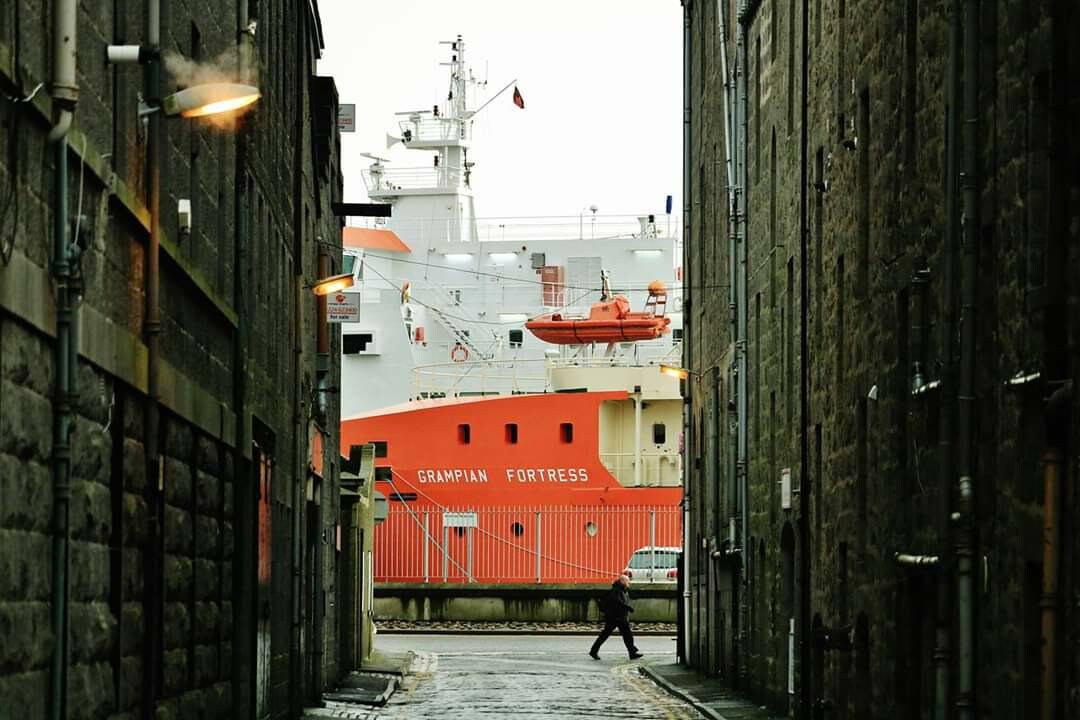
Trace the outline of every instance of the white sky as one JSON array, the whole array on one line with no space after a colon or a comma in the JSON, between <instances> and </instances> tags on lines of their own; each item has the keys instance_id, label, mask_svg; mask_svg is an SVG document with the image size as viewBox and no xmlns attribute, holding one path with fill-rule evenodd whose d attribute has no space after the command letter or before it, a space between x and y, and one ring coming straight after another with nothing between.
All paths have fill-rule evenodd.
<instances>
[{"instance_id":1,"label":"white sky","mask_svg":"<svg viewBox=\"0 0 1080 720\"><path fill-rule=\"evenodd\" d=\"M365 151L391 158L393 167L429 167L429 155L400 148L385 149L385 133L398 134L396 112L428 108L447 99L448 69L437 64L449 60L449 47L437 44L461 34L466 42L467 62L481 79L488 68L487 97L515 78L527 106L521 111L511 103L512 87L477 116L469 159L476 162L472 179L478 217L578 215L587 206L597 204L600 215L663 213L666 194L673 195L676 214L681 206L682 8L677 0L386 0L320 0L326 48L318 73L335 76L340 102L357 104L357 132L342 136L346 202L367 200L361 173L370 162L358 154Z\"/></svg>"}]
</instances>

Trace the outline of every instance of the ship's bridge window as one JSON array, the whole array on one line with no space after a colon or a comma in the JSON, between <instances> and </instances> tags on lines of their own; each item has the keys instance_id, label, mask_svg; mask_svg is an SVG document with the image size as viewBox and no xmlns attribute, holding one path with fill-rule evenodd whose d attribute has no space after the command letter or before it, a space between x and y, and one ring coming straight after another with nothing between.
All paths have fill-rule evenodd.
<instances>
[{"instance_id":1,"label":"ship's bridge window","mask_svg":"<svg viewBox=\"0 0 1080 720\"><path fill-rule=\"evenodd\" d=\"M653 443L657 445L663 445L666 441L666 425L662 423L656 423L652 425L653 437Z\"/></svg>"},{"instance_id":2,"label":"ship's bridge window","mask_svg":"<svg viewBox=\"0 0 1080 720\"><path fill-rule=\"evenodd\" d=\"M509 345L511 349L521 348L523 344L523 331L520 329L512 329L508 331Z\"/></svg>"},{"instance_id":3,"label":"ship's bridge window","mask_svg":"<svg viewBox=\"0 0 1080 720\"><path fill-rule=\"evenodd\" d=\"M562 423L560 426L560 434L561 442L565 444L569 444L573 442L573 423Z\"/></svg>"},{"instance_id":4,"label":"ship's bridge window","mask_svg":"<svg viewBox=\"0 0 1080 720\"><path fill-rule=\"evenodd\" d=\"M374 449L374 456L377 458L383 458L387 457L388 451L388 445L387 441L373 441Z\"/></svg>"},{"instance_id":5,"label":"ship's bridge window","mask_svg":"<svg viewBox=\"0 0 1080 720\"><path fill-rule=\"evenodd\" d=\"M458 440L460 444L470 444L471 440L471 428L469 424L458 424Z\"/></svg>"},{"instance_id":6,"label":"ship's bridge window","mask_svg":"<svg viewBox=\"0 0 1080 720\"><path fill-rule=\"evenodd\" d=\"M515 423L509 423L505 425L505 432L506 442L510 444L518 444L518 425Z\"/></svg>"}]
</instances>

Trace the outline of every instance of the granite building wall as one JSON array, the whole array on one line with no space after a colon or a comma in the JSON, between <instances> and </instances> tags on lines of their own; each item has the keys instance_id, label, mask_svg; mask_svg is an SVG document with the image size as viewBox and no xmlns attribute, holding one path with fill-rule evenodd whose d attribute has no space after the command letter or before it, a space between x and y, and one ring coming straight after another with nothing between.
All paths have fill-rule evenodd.
<instances>
[{"instance_id":1,"label":"granite building wall","mask_svg":"<svg viewBox=\"0 0 1080 720\"><path fill-rule=\"evenodd\" d=\"M248 47L263 99L238 121L164 120L161 174L161 415L158 464L147 457L146 279L149 218L146 189L147 129L136 113L144 72L137 65L107 65L105 45L140 42L145 36L145 3L110 0L78 4L78 101L68 142L70 231L81 247L72 470L66 717L290 717L350 668L339 667L336 606L338 489L338 338L332 331L326 348L317 347L318 306L309 289L318 276L320 253L340 268L340 222L331 208L342 190L333 81L314 76L322 41L318 5L248 0L248 19L238 21L238 3L162 2L162 53L235 73L239 48ZM17 0L0 10L0 274L0 632L0 716L46 717L52 661L53 421L59 405L54 360L56 309L51 267L55 153L45 139L56 108L50 97L53 1ZM162 82L167 93L192 82L168 59ZM181 233L177 203L182 197L192 202L192 231Z\"/></svg>"},{"instance_id":2,"label":"granite building wall","mask_svg":"<svg viewBox=\"0 0 1080 720\"><path fill-rule=\"evenodd\" d=\"M800 304L801 3L785 1L684 0L690 20L690 217L687 227L685 360L700 379L688 382L691 609L691 661L780 710L788 707L788 618L799 618L800 553L810 553L810 617L850 649L815 649L811 667L793 671L840 718L932 716L938 577L898 566L896 552L940 557L948 577L950 705L956 702L955 528L941 536L940 507L957 508L955 471L941 484L942 443L958 438L940 429L941 403L956 405L960 322L975 322L974 478L976 489L976 707L981 717L1037 718L1039 709L1044 500L1043 471L1048 396L1077 379L1080 146L1067 130L1080 120L1080 54L1069 39L1080 33L1080 16L1071 3L983 0L979 5L977 290L973 309L960 313L959 253L950 297L946 245L946 126L952 4L934 0L887 3L808 0L808 307ZM721 15L725 18L730 66L740 26L746 37L747 289L748 536L729 543L728 522L736 510L727 409L735 354L730 297ZM1077 431L1068 414L1053 416L1050 426L1064 430L1059 532L1057 717L1080 717L1077 594ZM808 329L809 423L800 428L800 325L804 310ZM793 507L780 506L783 470L792 472ZM808 441L808 478L801 482L800 435ZM810 517L799 518L799 488L810 492ZM810 548L798 547L800 521L808 524ZM946 348L954 347L953 375L946 375ZM951 308L957 335L944 334Z\"/></svg>"}]
</instances>

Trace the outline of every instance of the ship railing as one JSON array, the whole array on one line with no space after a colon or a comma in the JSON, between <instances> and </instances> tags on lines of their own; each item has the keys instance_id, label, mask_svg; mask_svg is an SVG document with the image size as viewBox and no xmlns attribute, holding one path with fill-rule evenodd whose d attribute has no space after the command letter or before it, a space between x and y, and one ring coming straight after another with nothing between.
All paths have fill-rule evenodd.
<instances>
[{"instance_id":1,"label":"ship railing","mask_svg":"<svg viewBox=\"0 0 1080 720\"><path fill-rule=\"evenodd\" d=\"M547 389L547 378L543 371L543 360L470 361L432 364L414 367L412 374L411 398L415 400L432 398L534 393L543 392Z\"/></svg>"},{"instance_id":2,"label":"ship railing","mask_svg":"<svg viewBox=\"0 0 1080 720\"><path fill-rule=\"evenodd\" d=\"M548 360L549 369L566 368L627 367L645 367L672 364L678 365L681 361L681 342L661 341L633 343L628 351L610 356L591 354L563 354Z\"/></svg>"},{"instance_id":3,"label":"ship railing","mask_svg":"<svg viewBox=\"0 0 1080 720\"><path fill-rule=\"evenodd\" d=\"M676 583L671 548L681 547L681 509L677 504L621 506L502 505L479 508L465 504L443 505L425 495L422 483L395 475L388 496L390 501L387 519L375 530L375 582L433 583L607 583L628 568L636 550L648 548L653 561L642 566L640 555L634 562L634 583Z\"/></svg>"},{"instance_id":4,"label":"ship railing","mask_svg":"<svg viewBox=\"0 0 1080 720\"><path fill-rule=\"evenodd\" d=\"M546 216L494 217L474 218L475 231L472 237L461 238L461 242L478 241L487 242L504 241L525 244L532 242L565 240L574 241L624 238L628 243L637 240L645 241L640 248L628 244L628 249L638 249L648 252L666 248L671 249L677 262L682 256L675 252L680 225L678 216L658 215L652 225L646 221L643 229L642 216L624 215L595 216ZM395 218L389 221L379 219L349 220L361 226L383 227L388 226L404 236L415 238L441 238L446 236L446 226L462 222L460 217L446 216L409 220ZM379 172L373 174L370 169L362 173L368 190L418 189L411 183L399 186L398 179L387 179L400 172L405 182L414 174L412 168L391 168L381 165ZM415 177L424 177L429 184L421 187L434 187L436 171L445 168L415 168ZM663 245L665 239L673 241L671 246ZM386 183L392 183L395 187L389 188Z\"/></svg>"},{"instance_id":5,"label":"ship railing","mask_svg":"<svg viewBox=\"0 0 1080 720\"><path fill-rule=\"evenodd\" d=\"M632 452L600 452L600 458L605 468L623 484L628 487L667 487L678 486L681 482L681 455L677 452L648 451L640 453L641 472L639 477L635 471L639 456Z\"/></svg>"},{"instance_id":6,"label":"ship railing","mask_svg":"<svg viewBox=\"0 0 1080 720\"><path fill-rule=\"evenodd\" d=\"M398 121L402 139L407 143L416 142L444 142L453 143L470 140L469 124L454 118L449 117L445 118L433 118L413 119Z\"/></svg>"},{"instance_id":7,"label":"ship railing","mask_svg":"<svg viewBox=\"0 0 1080 720\"><path fill-rule=\"evenodd\" d=\"M456 189L462 186L464 179L464 174L461 168L451 166L396 168L381 167L377 170L368 169L361 173L368 193L389 192L404 190Z\"/></svg>"}]
</instances>

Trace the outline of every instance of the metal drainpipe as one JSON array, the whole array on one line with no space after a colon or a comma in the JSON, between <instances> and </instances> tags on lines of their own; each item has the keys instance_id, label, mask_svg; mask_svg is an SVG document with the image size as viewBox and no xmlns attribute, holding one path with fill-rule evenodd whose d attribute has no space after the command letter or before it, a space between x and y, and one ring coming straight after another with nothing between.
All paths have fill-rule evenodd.
<instances>
[{"instance_id":1,"label":"metal drainpipe","mask_svg":"<svg viewBox=\"0 0 1080 720\"><path fill-rule=\"evenodd\" d=\"M59 720L67 716L67 672L69 661L68 633L71 460L72 405L76 372L77 342L74 331L76 321L71 270L71 245L68 239L68 145L66 137L71 125L78 94L76 70L77 0L59 0L54 7L52 99L58 108L56 122L49 132L48 142L55 144L56 156L53 267L56 287L57 309L56 342L54 348L56 375L53 426L53 532L52 557L51 624L54 642L50 680L50 712L52 720Z\"/></svg>"},{"instance_id":2,"label":"metal drainpipe","mask_svg":"<svg viewBox=\"0 0 1080 720\"><path fill-rule=\"evenodd\" d=\"M954 462L953 434L956 398L955 373L954 367L956 327L955 296L957 263L956 256L959 243L959 219L957 210L958 120L960 86L959 81L960 23L959 0L952 0L947 86L946 149L946 222L944 244L944 278L942 350L942 394L939 405L939 464L938 483L940 495L938 506L938 539L940 556L948 564L951 529L950 521ZM936 624L933 657L935 677L934 720L947 720L949 713L949 682L951 613L950 594L951 575L947 566L936 574Z\"/></svg>"},{"instance_id":3,"label":"metal drainpipe","mask_svg":"<svg viewBox=\"0 0 1080 720\"><path fill-rule=\"evenodd\" d=\"M1059 613L1065 612L1064 621L1069 619L1062 602L1061 551L1062 535L1068 531L1068 514L1063 514L1061 476L1074 431L1072 424L1073 380L1068 379L1050 395L1045 407L1044 494L1044 553L1041 602L1042 626L1041 720L1053 720L1059 716L1063 702L1062 675L1057 668L1061 649ZM1050 217L1044 276L1046 300L1043 318L1043 379L1053 385L1072 376L1072 359L1067 334L1060 329L1070 327L1069 278L1069 163L1075 146L1065 109L1070 79L1066 72L1053 72L1050 79L1050 137L1054 139L1054 152L1050 160ZM1052 12L1051 68L1068 67L1070 32L1078 15L1074 3L1056 3Z\"/></svg>"},{"instance_id":4,"label":"metal drainpipe","mask_svg":"<svg viewBox=\"0 0 1080 720\"><path fill-rule=\"evenodd\" d=\"M160 560L163 540L163 494L159 440L160 422L159 356L160 351L160 178L161 142L161 111L148 115L146 170L147 178L147 207L150 218L150 232L146 251L147 271L144 327L147 347L147 403L144 428L145 455L151 491L151 517L148 546L155 561L148 564L149 580L147 625L149 636L146 646L147 674L143 699L145 711L152 714L161 685L160 657L163 645L162 598L164 579ZM160 61L156 54L146 65L145 79L146 99L153 104L161 98ZM160 0L147 0L147 44L153 48L160 48Z\"/></svg>"},{"instance_id":5,"label":"metal drainpipe","mask_svg":"<svg viewBox=\"0 0 1080 720\"><path fill-rule=\"evenodd\" d=\"M811 609L810 514L810 500L812 481L810 474L808 429L809 419L809 381L808 316L809 298L807 278L808 270L808 108L809 2L803 1L802 8L800 157L800 431L799 560L801 577L799 611L799 674L800 718L810 718L812 711L812 684L810 680L812 657Z\"/></svg>"},{"instance_id":6,"label":"metal drainpipe","mask_svg":"<svg viewBox=\"0 0 1080 720\"><path fill-rule=\"evenodd\" d=\"M293 713L299 713L305 699L304 680L312 680L311 696L317 701L321 699L320 688L314 682L314 678L304 678L301 642L304 625L307 619L303 603L304 548L305 538L304 528L307 475L303 454L303 439L306 435L302 394L303 314L304 310L303 293L304 280L302 247L305 229L303 225L302 180L301 163L303 143L302 124L303 102L297 102L294 115L293 173L293 216L294 238L300 241L294 250L293 285L293 342L291 366L293 382L293 445L294 463L292 537L292 641L290 651L291 686L290 691ZM303 54L306 50L306 17L301 9L298 23L303 30L298 34L294 69L298 82L302 83ZM312 644L312 668L315 672L314 637L309 640ZM310 570L318 575L318 565L313 556L315 567Z\"/></svg>"},{"instance_id":7,"label":"metal drainpipe","mask_svg":"<svg viewBox=\"0 0 1080 720\"><path fill-rule=\"evenodd\" d=\"M727 25L725 16L726 4L718 9L721 42L720 63L723 82L723 111L725 140L724 144L728 218L728 238L729 312L732 338L735 346L728 373L728 396L730 400L727 410L729 431L734 431L736 439L731 445L728 461L728 483L730 499L730 522L736 522L742 513L742 497L739 479L740 456L738 438L740 419L736 411L739 392L738 347L739 322L738 273L736 258L738 250L738 183L734 157L737 140L737 125L733 116L737 103L731 100L731 94L737 91L735 80L728 72L727 55ZM744 619L734 598L742 596L737 591L740 580L732 577L732 657L731 667L734 678L738 678L743 648L740 641ZM734 553L741 544L737 536L728 551Z\"/></svg>"},{"instance_id":8,"label":"metal drainpipe","mask_svg":"<svg viewBox=\"0 0 1080 720\"><path fill-rule=\"evenodd\" d=\"M1047 401L1045 413L1046 447L1042 456L1044 484L1043 545L1043 572L1040 604L1041 612L1042 662L1040 720L1054 720L1057 716L1057 673L1060 552L1061 538L1060 478L1063 460L1071 431L1070 412L1073 395L1073 386L1069 383L1055 390Z\"/></svg>"},{"instance_id":9,"label":"metal drainpipe","mask_svg":"<svg viewBox=\"0 0 1080 720\"><path fill-rule=\"evenodd\" d=\"M692 288L686 287L685 283L688 276L689 236L691 213L690 191L691 135L691 27L690 0L682 0L683 14L683 216L683 266L684 300L692 299ZM683 598L685 622L683 656L685 664L690 665L690 589L690 553L699 550L691 547L690 522L690 505L692 496L690 490L690 454L689 449L692 439L689 432L690 408L686 397L683 404L683 484L684 488L683 509L683 561L684 585ZM690 343L684 330L683 353L683 367L690 367ZM685 312L684 301L684 328L692 328L689 312Z\"/></svg>"},{"instance_id":10,"label":"metal drainpipe","mask_svg":"<svg viewBox=\"0 0 1080 720\"><path fill-rule=\"evenodd\" d=\"M1059 562L1059 483L1062 455L1059 448L1051 446L1044 451L1042 458L1044 481L1043 554L1043 572L1040 603L1041 611L1042 655L1041 692L1041 720L1054 720L1056 701L1056 663L1057 645L1056 641L1058 604L1057 594Z\"/></svg>"},{"instance_id":11,"label":"metal drainpipe","mask_svg":"<svg viewBox=\"0 0 1080 720\"><path fill-rule=\"evenodd\" d=\"M234 210L235 233L233 298L238 320L233 336L232 357L233 409L235 418L234 477L234 501L237 542L235 567L237 575L234 591L234 639L237 649L233 672L234 687L247 687L247 692L237 706L246 710L245 716L254 713L256 703L254 678L257 670L255 620L257 609L255 598L257 562L256 526L253 488L245 474L247 466L245 450L251 440L246 435L247 339L247 309L246 300L248 209L247 143L248 131L246 123L241 120L236 133L235 184L236 199ZM250 64L253 37L249 28L248 0L238 0L236 18L238 75L243 78ZM243 566L250 559L250 566Z\"/></svg>"},{"instance_id":12,"label":"metal drainpipe","mask_svg":"<svg viewBox=\"0 0 1080 720\"><path fill-rule=\"evenodd\" d=\"M733 151L735 155L735 181L736 185L735 208L737 258L732 258L737 266L736 283L737 421L737 464L736 469L739 499L741 565L743 569L741 578L743 586L740 596L740 633L745 636L749 629L749 584L751 555L748 537L748 520L749 516L747 484L748 459L747 450L748 415L747 372L747 325L748 313L746 271L747 267L745 165L745 65L743 54L745 35L743 26L739 24L737 32L735 69L732 80L736 95ZM739 669L745 682L749 674L749 657L751 649L743 643ZM740 13L747 4L742 0Z\"/></svg>"},{"instance_id":13,"label":"metal drainpipe","mask_svg":"<svg viewBox=\"0 0 1080 720\"><path fill-rule=\"evenodd\" d=\"M979 0L964 0L963 55L963 163L961 181L963 211L961 219L963 234L963 251L961 297L961 330L959 404L959 468L956 546L958 630L958 669L957 704L959 720L975 720L975 586L973 557L977 535L973 436L976 333L977 265L977 248L979 228L978 125Z\"/></svg>"},{"instance_id":14,"label":"metal drainpipe","mask_svg":"<svg viewBox=\"0 0 1080 720\"><path fill-rule=\"evenodd\" d=\"M747 78L748 61L745 24L739 21L736 44L736 67L733 81L736 85L735 143L737 196L736 201L736 215L738 230L737 318L738 420L738 479L740 499L740 545L742 549L743 583L741 610L743 617L740 627L745 632L749 631L750 607L749 579L754 570L751 566L752 553L749 544L748 525L749 517L748 494L748 452L747 445L749 418L748 413L747 370L747 335L748 323L747 278L748 257L746 189L748 185L746 162L747 121L746 116ZM749 676L751 648L746 644L741 668L745 679ZM747 9L747 0L739 0L739 17L743 17Z\"/></svg>"}]
</instances>

